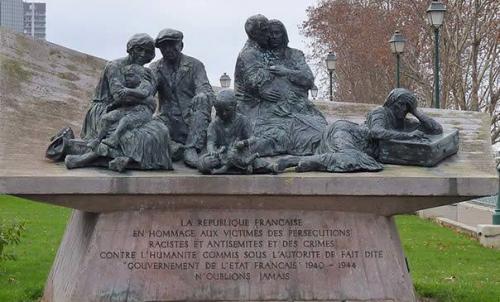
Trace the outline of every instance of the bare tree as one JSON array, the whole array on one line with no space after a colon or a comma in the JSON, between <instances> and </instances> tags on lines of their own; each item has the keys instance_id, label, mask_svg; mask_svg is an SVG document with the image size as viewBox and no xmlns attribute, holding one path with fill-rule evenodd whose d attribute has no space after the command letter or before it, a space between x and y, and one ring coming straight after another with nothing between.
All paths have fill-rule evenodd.
<instances>
[{"instance_id":1,"label":"bare tree","mask_svg":"<svg viewBox=\"0 0 500 302\"><path fill-rule=\"evenodd\" d=\"M307 10L308 18L303 25L303 33L310 38L311 56L318 65L317 70L321 70L326 53L331 50L337 52L336 91L336 98L343 101L369 103L382 103L387 93L395 86L395 60L389 49L388 41L395 29L401 30L407 39L402 65L402 85L416 92L422 105L430 106L432 102L433 88L433 33L426 21L426 10L429 4L429 0L323 0ZM500 0L451 0L446 3L448 11L440 39L441 57L441 72L442 108L488 112L492 121L492 143L500 142L499 65L500 49L498 45L500 38L499 18L500 10Z\"/></svg>"}]
</instances>

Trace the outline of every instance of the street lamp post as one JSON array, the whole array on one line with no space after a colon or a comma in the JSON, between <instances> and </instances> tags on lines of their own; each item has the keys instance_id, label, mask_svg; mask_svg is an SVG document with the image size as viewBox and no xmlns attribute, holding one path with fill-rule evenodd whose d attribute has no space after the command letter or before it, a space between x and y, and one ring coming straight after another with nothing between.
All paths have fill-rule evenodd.
<instances>
[{"instance_id":1,"label":"street lamp post","mask_svg":"<svg viewBox=\"0 0 500 302\"><path fill-rule=\"evenodd\" d=\"M311 97L314 99L312 100L316 100L316 98L318 94L318 87L316 85L312 85L314 86L310 89L311 95Z\"/></svg>"},{"instance_id":2,"label":"street lamp post","mask_svg":"<svg viewBox=\"0 0 500 302\"><path fill-rule=\"evenodd\" d=\"M434 104L435 108L440 108L440 98L439 75L439 29L443 22L446 9L443 3L439 0L433 0L427 10L427 14L429 22L432 26L434 30L435 48L435 56L434 63L435 61L434 72L434 91L435 95L434 100Z\"/></svg>"},{"instance_id":3,"label":"street lamp post","mask_svg":"<svg viewBox=\"0 0 500 302\"><path fill-rule=\"evenodd\" d=\"M496 225L500 225L500 190L499 190L497 198L496 208L495 208L492 220L492 224Z\"/></svg>"},{"instance_id":4,"label":"street lamp post","mask_svg":"<svg viewBox=\"0 0 500 302\"><path fill-rule=\"evenodd\" d=\"M222 88L225 89L230 87L231 83L231 79L225 72L220 78L220 83Z\"/></svg>"},{"instance_id":5,"label":"street lamp post","mask_svg":"<svg viewBox=\"0 0 500 302\"><path fill-rule=\"evenodd\" d=\"M396 55L396 87L399 88L400 86L400 57L401 53L403 53L406 40L400 32L399 30L396 30L393 35L389 41L392 53Z\"/></svg>"},{"instance_id":6,"label":"street lamp post","mask_svg":"<svg viewBox=\"0 0 500 302\"><path fill-rule=\"evenodd\" d=\"M330 85L329 89L330 97L330 101L333 101L333 72L335 71L336 67L336 60L337 60L336 56L334 52L330 52L327 56L326 58L326 62L327 68L329 72L330 80Z\"/></svg>"},{"instance_id":7,"label":"street lamp post","mask_svg":"<svg viewBox=\"0 0 500 302\"><path fill-rule=\"evenodd\" d=\"M497 197L497 201L495 210L494 211L492 218L492 224L495 225L500 225L500 189L499 189ZM497 169L499 173L500 171L500 162L497 162Z\"/></svg>"}]
</instances>

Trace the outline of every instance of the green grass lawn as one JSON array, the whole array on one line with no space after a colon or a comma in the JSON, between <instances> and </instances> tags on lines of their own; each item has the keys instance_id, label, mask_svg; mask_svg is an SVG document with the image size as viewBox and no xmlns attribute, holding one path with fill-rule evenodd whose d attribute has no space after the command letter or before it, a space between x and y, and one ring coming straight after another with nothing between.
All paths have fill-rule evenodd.
<instances>
[{"instance_id":1,"label":"green grass lawn","mask_svg":"<svg viewBox=\"0 0 500 302\"><path fill-rule=\"evenodd\" d=\"M433 298L437 301L476 301L481 302L500 301L500 251L483 248L475 241L428 221L422 220L415 216L398 216L396 220L410 267L413 280L419 296ZM0 219L19 219L27 222L27 227L20 244L12 249L18 257L18 261L10 261L0 264L0 301L14 302L19 301L35 301L41 296L46 279L70 213L68 209L31 202L17 198L0 195Z\"/></svg>"},{"instance_id":2,"label":"green grass lawn","mask_svg":"<svg viewBox=\"0 0 500 302\"><path fill-rule=\"evenodd\" d=\"M405 253L410 265L411 274L416 290L421 297L432 297L439 301L475 301L480 302L493 301L500 302L500 251L482 247L477 241L470 239L466 236L439 226L434 223L420 219L415 216L408 216L404 215L396 218Z\"/></svg>"},{"instance_id":3,"label":"green grass lawn","mask_svg":"<svg viewBox=\"0 0 500 302\"><path fill-rule=\"evenodd\" d=\"M26 222L26 229L19 245L9 249L14 252L19 260L0 263L0 301L10 302L25 301L37 301L42 294L44 285L66 225L70 213L69 209L32 202L18 198L0 195L0 219L15 220L22 220Z\"/></svg>"}]
</instances>

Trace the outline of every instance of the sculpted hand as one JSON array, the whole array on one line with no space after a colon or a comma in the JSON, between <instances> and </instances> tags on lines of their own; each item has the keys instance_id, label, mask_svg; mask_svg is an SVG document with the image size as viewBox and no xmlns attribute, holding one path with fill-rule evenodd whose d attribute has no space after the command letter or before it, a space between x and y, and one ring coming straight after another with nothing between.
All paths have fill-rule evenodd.
<instances>
[{"instance_id":1,"label":"sculpted hand","mask_svg":"<svg viewBox=\"0 0 500 302\"><path fill-rule=\"evenodd\" d=\"M426 139L425 133L421 132L423 131L417 130L415 130L409 133L409 138L412 139Z\"/></svg>"},{"instance_id":2,"label":"sculpted hand","mask_svg":"<svg viewBox=\"0 0 500 302\"><path fill-rule=\"evenodd\" d=\"M116 93L119 98L125 98L123 97L127 96L128 92L128 88L125 88L118 90L117 93Z\"/></svg>"},{"instance_id":3,"label":"sculpted hand","mask_svg":"<svg viewBox=\"0 0 500 302\"><path fill-rule=\"evenodd\" d=\"M208 152L208 155L212 157L219 157L221 153L225 152L226 148L227 147L223 146L219 148Z\"/></svg>"},{"instance_id":4,"label":"sculpted hand","mask_svg":"<svg viewBox=\"0 0 500 302\"><path fill-rule=\"evenodd\" d=\"M208 96L204 93L198 93L198 94L194 96L192 100L192 105L195 107L193 108L198 108L203 106L208 103Z\"/></svg>"},{"instance_id":5,"label":"sculpted hand","mask_svg":"<svg viewBox=\"0 0 500 302\"><path fill-rule=\"evenodd\" d=\"M410 113L416 117L418 118L421 113L417 108L416 103L415 106L410 107L409 109L409 113Z\"/></svg>"},{"instance_id":6,"label":"sculpted hand","mask_svg":"<svg viewBox=\"0 0 500 302\"><path fill-rule=\"evenodd\" d=\"M145 72L144 75L145 80L151 83L153 79L152 76L152 74L148 72Z\"/></svg>"},{"instance_id":7,"label":"sculpted hand","mask_svg":"<svg viewBox=\"0 0 500 302\"><path fill-rule=\"evenodd\" d=\"M291 71L291 70L281 65L272 65L274 66L270 66L269 69L270 73L271 73L278 76L287 76Z\"/></svg>"},{"instance_id":8,"label":"sculpted hand","mask_svg":"<svg viewBox=\"0 0 500 302\"><path fill-rule=\"evenodd\" d=\"M220 147L220 149L216 152L220 154L221 154L225 152L226 152L227 148L226 146L224 146Z\"/></svg>"},{"instance_id":9,"label":"sculpted hand","mask_svg":"<svg viewBox=\"0 0 500 302\"><path fill-rule=\"evenodd\" d=\"M243 150L241 149L245 148L246 144L245 140L241 140L243 141L239 141L234 144L234 147L238 150Z\"/></svg>"},{"instance_id":10,"label":"sculpted hand","mask_svg":"<svg viewBox=\"0 0 500 302\"><path fill-rule=\"evenodd\" d=\"M269 91L265 91L261 94L263 98L269 101L276 102L280 100L281 96L280 92L276 90L272 89L274 90Z\"/></svg>"}]
</instances>

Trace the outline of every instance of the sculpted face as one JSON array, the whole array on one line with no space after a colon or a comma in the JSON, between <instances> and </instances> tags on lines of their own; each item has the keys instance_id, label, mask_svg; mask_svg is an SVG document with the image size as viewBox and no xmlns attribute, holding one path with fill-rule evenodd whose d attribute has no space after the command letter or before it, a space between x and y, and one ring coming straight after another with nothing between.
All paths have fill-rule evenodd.
<instances>
[{"instance_id":1,"label":"sculpted face","mask_svg":"<svg viewBox=\"0 0 500 302\"><path fill-rule=\"evenodd\" d=\"M217 115L222 121L226 122L231 121L234 115L236 110L236 106L231 104L224 104L216 107L216 111Z\"/></svg>"},{"instance_id":2,"label":"sculpted face","mask_svg":"<svg viewBox=\"0 0 500 302\"><path fill-rule=\"evenodd\" d=\"M169 61L174 61L180 58L182 49L183 49L183 45L182 41L174 40L169 40L162 42L159 46L159 48L162 54L163 58L164 58Z\"/></svg>"},{"instance_id":3,"label":"sculpted face","mask_svg":"<svg viewBox=\"0 0 500 302\"><path fill-rule=\"evenodd\" d=\"M260 46L264 48L267 47L268 43L269 31L269 27L268 22L264 21L266 20L261 20L255 25L254 34L254 39L259 45Z\"/></svg>"},{"instance_id":4,"label":"sculpted face","mask_svg":"<svg viewBox=\"0 0 500 302\"><path fill-rule=\"evenodd\" d=\"M149 63L154 58L155 54L155 50L154 45L145 44L143 45L136 45L131 48L129 52L129 54L132 60L132 63L138 64L142 66L143 65Z\"/></svg>"},{"instance_id":5,"label":"sculpted face","mask_svg":"<svg viewBox=\"0 0 500 302\"><path fill-rule=\"evenodd\" d=\"M394 115L398 120L401 120L405 118L407 114L410 110L406 102L398 101L394 103L390 108Z\"/></svg>"},{"instance_id":6,"label":"sculpted face","mask_svg":"<svg viewBox=\"0 0 500 302\"><path fill-rule=\"evenodd\" d=\"M277 48L281 47L284 43L284 35L282 30L280 26L276 24L272 24L269 28L269 43L270 47L274 49Z\"/></svg>"},{"instance_id":7,"label":"sculpted face","mask_svg":"<svg viewBox=\"0 0 500 302\"><path fill-rule=\"evenodd\" d=\"M133 71L128 71L124 74L125 82L125 86L129 88L133 88L137 87L141 83L141 79L139 75L132 72Z\"/></svg>"},{"instance_id":8,"label":"sculpted face","mask_svg":"<svg viewBox=\"0 0 500 302\"><path fill-rule=\"evenodd\" d=\"M406 89L402 88L394 88L389 94L384 105L386 107L392 112L396 119L401 120L405 118L408 113L413 114L417 111L418 103L416 97L413 93Z\"/></svg>"}]
</instances>

